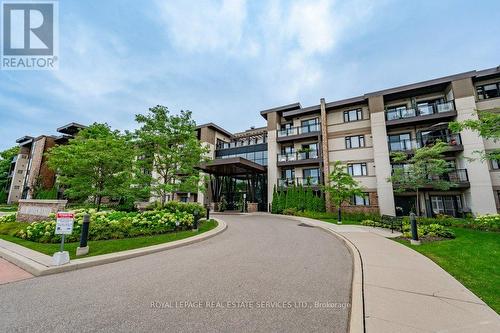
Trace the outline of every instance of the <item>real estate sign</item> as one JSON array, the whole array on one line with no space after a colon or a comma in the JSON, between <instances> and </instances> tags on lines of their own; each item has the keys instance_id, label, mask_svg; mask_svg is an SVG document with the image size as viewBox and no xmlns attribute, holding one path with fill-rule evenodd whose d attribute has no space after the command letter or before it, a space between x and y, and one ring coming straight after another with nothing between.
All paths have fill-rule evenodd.
<instances>
[{"instance_id":1,"label":"real estate sign","mask_svg":"<svg viewBox=\"0 0 500 333\"><path fill-rule=\"evenodd\" d=\"M56 215L56 225L55 234L63 234L61 235L71 234L73 230L74 218L74 213L68 212L58 212Z\"/></svg>"}]
</instances>

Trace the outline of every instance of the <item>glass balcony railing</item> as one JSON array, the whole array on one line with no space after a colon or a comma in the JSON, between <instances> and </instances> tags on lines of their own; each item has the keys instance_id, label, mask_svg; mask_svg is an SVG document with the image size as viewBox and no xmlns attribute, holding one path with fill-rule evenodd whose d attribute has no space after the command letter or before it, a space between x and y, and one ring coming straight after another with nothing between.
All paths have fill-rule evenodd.
<instances>
[{"instance_id":1,"label":"glass balcony railing","mask_svg":"<svg viewBox=\"0 0 500 333\"><path fill-rule=\"evenodd\" d=\"M460 134L451 134L447 135L437 135L433 136L423 135L419 140L414 139L397 141L389 142L389 152L405 151L409 151L427 146L432 145L439 141L445 142L452 146L458 146L462 144Z\"/></svg>"},{"instance_id":2,"label":"glass balcony railing","mask_svg":"<svg viewBox=\"0 0 500 333\"><path fill-rule=\"evenodd\" d=\"M434 180L444 180L449 181L455 183L464 183L469 181L467 169L456 169L448 172L440 176L429 176L429 179ZM404 174L411 174L407 171L403 171ZM395 173L394 168L393 170L393 174Z\"/></svg>"},{"instance_id":3,"label":"glass balcony railing","mask_svg":"<svg viewBox=\"0 0 500 333\"><path fill-rule=\"evenodd\" d=\"M321 183L319 177L308 177L306 178L294 178L278 179L277 182L279 187L303 186L317 186Z\"/></svg>"},{"instance_id":4,"label":"glass balcony railing","mask_svg":"<svg viewBox=\"0 0 500 333\"><path fill-rule=\"evenodd\" d=\"M320 130L320 125L318 122L317 124L303 125L304 126L295 127L291 127L286 129L278 130L277 132L277 136L280 137L284 137L303 134L317 132L321 131Z\"/></svg>"},{"instance_id":5,"label":"glass balcony railing","mask_svg":"<svg viewBox=\"0 0 500 333\"><path fill-rule=\"evenodd\" d=\"M424 116L433 114L444 113L449 112L455 110L454 101L447 101L449 102L435 103L431 103L423 105L420 105L415 108L411 108L401 107L391 109L391 108L386 109L386 120L388 121L409 118L420 116Z\"/></svg>"},{"instance_id":6,"label":"glass balcony railing","mask_svg":"<svg viewBox=\"0 0 500 333\"><path fill-rule=\"evenodd\" d=\"M314 150L312 150L308 152L297 152L285 154L278 154L278 162L287 162L305 160L311 159L315 159L319 158L319 156L318 151Z\"/></svg>"}]
</instances>

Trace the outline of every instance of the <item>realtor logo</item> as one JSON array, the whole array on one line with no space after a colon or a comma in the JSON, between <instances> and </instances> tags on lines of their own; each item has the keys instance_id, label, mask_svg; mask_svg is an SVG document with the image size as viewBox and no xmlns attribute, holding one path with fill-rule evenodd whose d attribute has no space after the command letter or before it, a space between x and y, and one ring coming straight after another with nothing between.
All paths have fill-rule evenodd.
<instances>
[{"instance_id":1,"label":"realtor logo","mask_svg":"<svg viewBox=\"0 0 500 333\"><path fill-rule=\"evenodd\" d=\"M58 3L54 1L39 1L31 2L9 1L4 1L2 4L2 11L1 15L2 21L2 50L1 69L5 70L56 69L58 62L57 51L58 34L57 17L58 13L57 8Z\"/></svg>"}]
</instances>

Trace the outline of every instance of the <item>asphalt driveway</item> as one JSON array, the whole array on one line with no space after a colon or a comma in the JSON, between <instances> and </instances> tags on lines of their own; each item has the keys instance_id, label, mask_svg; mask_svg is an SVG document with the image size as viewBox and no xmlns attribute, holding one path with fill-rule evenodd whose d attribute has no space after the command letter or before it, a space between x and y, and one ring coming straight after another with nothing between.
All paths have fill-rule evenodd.
<instances>
[{"instance_id":1,"label":"asphalt driveway","mask_svg":"<svg viewBox=\"0 0 500 333\"><path fill-rule=\"evenodd\" d=\"M270 216L226 215L221 217L228 223L229 229L220 235L205 241L176 249L105 265L54 275L29 279L0 286L0 331L65 332L69 331L142 332L146 331L203 332L347 332L352 266L350 254L341 241L318 229L305 226L300 226L298 222Z\"/></svg>"}]
</instances>

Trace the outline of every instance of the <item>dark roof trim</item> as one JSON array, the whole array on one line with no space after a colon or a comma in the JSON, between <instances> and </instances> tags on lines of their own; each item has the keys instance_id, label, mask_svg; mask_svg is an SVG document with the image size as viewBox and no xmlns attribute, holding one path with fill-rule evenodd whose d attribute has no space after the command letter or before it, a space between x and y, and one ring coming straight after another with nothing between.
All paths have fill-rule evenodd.
<instances>
[{"instance_id":1,"label":"dark roof trim","mask_svg":"<svg viewBox=\"0 0 500 333\"><path fill-rule=\"evenodd\" d=\"M17 139L16 142L17 143L26 143L26 141L32 141L34 138L30 136L24 136L22 137Z\"/></svg>"},{"instance_id":2,"label":"dark roof trim","mask_svg":"<svg viewBox=\"0 0 500 333\"><path fill-rule=\"evenodd\" d=\"M366 97L382 95L385 95L402 92L426 87L450 82L454 80L473 77L476 73L476 71L471 71L434 79L406 85L396 87L378 91L368 93L364 95Z\"/></svg>"},{"instance_id":3,"label":"dark roof trim","mask_svg":"<svg viewBox=\"0 0 500 333\"><path fill-rule=\"evenodd\" d=\"M364 96L356 96L358 97L354 97L342 100L330 102L325 104L326 109L330 108L346 106L351 105L364 103L366 101L366 97Z\"/></svg>"},{"instance_id":4,"label":"dark roof trim","mask_svg":"<svg viewBox=\"0 0 500 333\"><path fill-rule=\"evenodd\" d=\"M213 123L207 123L205 124L204 124L196 126L196 129L200 129L204 127L208 127L213 129L219 132L224 134L229 137L231 137L234 135L221 127Z\"/></svg>"},{"instance_id":5,"label":"dark roof trim","mask_svg":"<svg viewBox=\"0 0 500 333\"><path fill-rule=\"evenodd\" d=\"M277 112L284 112L302 108L301 107L301 105L298 101L297 103L288 104L286 105L273 108L264 110L263 109L260 113L266 120L267 118L266 113Z\"/></svg>"},{"instance_id":6,"label":"dark roof trim","mask_svg":"<svg viewBox=\"0 0 500 333\"><path fill-rule=\"evenodd\" d=\"M284 112L283 113L283 117L287 118L290 117L312 113L320 112L320 105L316 105L308 107L298 109L296 110L292 110Z\"/></svg>"},{"instance_id":7,"label":"dark roof trim","mask_svg":"<svg viewBox=\"0 0 500 333\"><path fill-rule=\"evenodd\" d=\"M66 132L70 129L79 130L87 128L87 126L86 126L74 122L67 124L58 128L57 129L56 131L61 133L65 133Z\"/></svg>"},{"instance_id":8,"label":"dark roof trim","mask_svg":"<svg viewBox=\"0 0 500 333\"><path fill-rule=\"evenodd\" d=\"M479 78L491 75L500 74L500 66L498 66L496 67L487 69L478 71L476 73L476 77Z\"/></svg>"}]
</instances>

